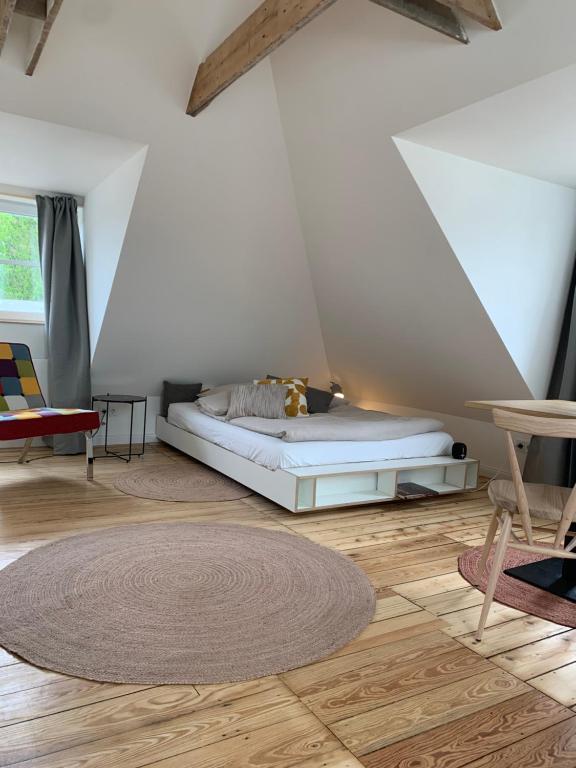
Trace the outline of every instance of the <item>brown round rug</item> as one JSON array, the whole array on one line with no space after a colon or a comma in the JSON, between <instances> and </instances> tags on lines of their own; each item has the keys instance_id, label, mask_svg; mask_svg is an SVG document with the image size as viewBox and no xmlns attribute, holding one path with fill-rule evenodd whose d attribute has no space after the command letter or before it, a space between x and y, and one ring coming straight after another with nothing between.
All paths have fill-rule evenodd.
<instances>
[{"instance_id":1,"label":"brown round rug","mask_svg":"<svg viewBox=\"0 0 576 768\"><path fill-rule=\"evenodd\" d=\"M200 464L190 462L153 470L143 469L121 475L115 481L115 488L125 493L142 498L166 501L195 502L236 500L254 494L251 490L220 473Z\"/></svg>"},{"instance_id":2,"label":"brown round rug","mask_svg":"<svg viewBox=\"0 0 576 768\"><path fill-rule=\"evenodd\" d=\"M532 615L569 627L576 627L576 605L570 601L554 595L520 580L502 573L499 578L495 595L495 600L505 605L515 608ZM461 555L458 560L459 570L464 579L473 583L483 547L476 547L468 550ZM530 553L509 549L505 560L504 569L510 568L545 559L547 555L540 556ZM483 593L486 589L487 579L486 573L478 587ZM488 565L491 563L491 554Z\"/></svg>"},{"instance_id":3,"label":"brown round rug","mask_svg":"<svg viewBox=\"0 0 576 768\"><path fill-rule=\"evenodd\" d=\"M33 664L66 674L100 681L145 684L236 682L282 672L319 660L350 642L371 620L375 606L375 593L363 572L347 557L295 535L236 525L173 523L126 526L70 537L34 550L0 571L0 645Z\"/></svg>"}]
</instances>

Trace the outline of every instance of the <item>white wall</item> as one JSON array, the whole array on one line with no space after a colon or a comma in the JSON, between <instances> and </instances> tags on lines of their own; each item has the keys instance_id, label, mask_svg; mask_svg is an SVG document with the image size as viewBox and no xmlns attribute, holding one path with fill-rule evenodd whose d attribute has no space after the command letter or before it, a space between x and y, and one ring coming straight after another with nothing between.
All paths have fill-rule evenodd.
<instances>
[{"instance_id":1,"label":"white wall","mask_svg":"<svg viewBox=\"0 0 576 768\"><path fill-rule=\"evenodd\" d=\"M576 249L576 190L497 168L400 139L396 144L449 243L534 397L545 398L556 351Z\"/></svg>"},{"instance_id":2,"label":"white wall","mask_svg":"<svg viewBox=\"0 0 576 768\"><path fill-rule=\"evenodd\" d=\"M355 400L437 412L474 421L474 415L463 406L466 399L528 398L533 394L398 152L393 136L575 62L576 55L570 31L576 23L576 7L571 0L555 1L555 35L551 35L546 5L537 0L499 0L504 27L498 34L468 23L472 44L464 47L373 3L341 0L272 55L273 70L330 367ZM487 453L477 435L469 449ZM531 126L525 122L517 126L518 141ZM497 119L490 126L497 137Z\"/></svg>"},{"instance_id":3,"label":"white wall","mask_svg":"<svg viewBox=\"0 0 576 768\"><path fill-rule=\"evenodd\" d=\"M324 384L329 375L269 62L263 62L198 118L187 117L185 110L198 63L259 2L255 1L173 0L159 13L157 0L77 1L64 4L34 78L26 78L21 74L17 35L10 37L0 70L0 91L4 110L114 136L149 148L93 356L93 389L159 395L162 378L214 381L247 379L281 367ZM86 251L95 247L91 238Z\"/></svg>"},{"instance_id":4,"label":"white wall","mask_svg":"<svg viewBox=\"0 0 576 768\"><path fill-rule=\"evenodd\" d=\"M91 355L93 359L99 337L127 228L146 156L147 149L143 148L126 161L86 195L84 206L84 252L86 268L88 309L90 330Z\"/></svg>"},{"instance_id":5,"label":"white wall","mask_svg":"<svg viewBox=\"0 0 576 768\"><path fill-rule=\"evenodd\" d=\"M464 47L367 1L341 0L273 54L274 84L267 59L218 97L197 119L184 114L197 64L257 4L259 0L172 0L160 14L157 0L77 0L64 4L34 78L23 77L17 35L10 35L0 68L0 91L5 111L113 135L149 148L94 356L94 387L157 395L162 378L197 378L215 381L293 370L321 383L329 376L323 337L333 372L356 398L465 416L465 398L528 397L530 391L398 152L392 137L410 128L574 62L574 0L555 0L554 34L550 34L549 10L540 0L498 0L506 29L497 34L471 26L472 44ZM300 218L294 201L293 176Z\"/></svg>"},{"instance_id":6,"label":"white wall","mask_svg":"<svg viewBox=\"0 0 576 768\"><path fill-rule=\"evenodd\" d=\"M361 401L356 404L364 408L408 416L423 416L438 419L444 424L444 429L451 434L456 442L464 442L468 448L468 455L479 460L481 471L484 475L491 477L499 473L508 475L508 464L504 439L502 431L497 429L490 420L489 414L475 418L467 418L439 412L407 407L392 403ZM519 459L522 463L526 454L518 452Z\"/></svg>"}]
</instances>

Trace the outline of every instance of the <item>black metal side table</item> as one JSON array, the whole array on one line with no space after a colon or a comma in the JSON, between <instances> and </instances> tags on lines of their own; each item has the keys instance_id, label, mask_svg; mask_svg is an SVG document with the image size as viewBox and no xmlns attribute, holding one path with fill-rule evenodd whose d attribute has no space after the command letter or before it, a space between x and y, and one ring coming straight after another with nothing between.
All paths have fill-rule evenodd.
<instances>
[{"instance_id":1,"label":"black metal side table","mask_svg":"<svg viewBox=\"0 0 576 768\"><path fill-rule=\"evenodd\" d=\"M138 457L143 455L145 451L146 419L147 409L147 396L115 395L108 393L105 395L97 395L92 397L92 410L94 410L94 402L101 402L106 403L105 438L104 451L105 449L105 455L98 458L115 457L130 463L132 456ZM130 425L129 448L128 454L120 454L108 449L108 440L109 408L111 404L130 404L131 408ZM144 414L141 451L137 452L132 452L132 445L134 414L134 405L137 403L144 403Z\"/></svg>"}]
</instances>

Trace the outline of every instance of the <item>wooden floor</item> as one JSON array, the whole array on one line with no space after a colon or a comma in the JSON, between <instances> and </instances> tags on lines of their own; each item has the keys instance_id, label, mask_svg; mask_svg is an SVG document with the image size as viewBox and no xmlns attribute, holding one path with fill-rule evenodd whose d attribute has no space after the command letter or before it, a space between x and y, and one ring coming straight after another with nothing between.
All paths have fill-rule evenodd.
<instances>
[{"instance_id":1,"label":"wooden floor","mask_svg":"<svg viewBox=\"0 0 576 768\"><path fill-rule=\"evenodd\" d=\"M0 465L0 568L44 542L85 531L127 523L178 520L230 522L292 532L346 553L369 575L379 596L372 624L354 641L328 659L282 675L239 684L159 687L101 684L36 669L0 649L0 765L33 768L135 768L152 765L158 768L384 768L535 767L574 768L576 764L576 631L496 605L480 646L472 638L482 596L457 574L457 557L466 547L481 544L491 510L484 491L467 495L295 516L257 496L234 502L202 504L165 503L131 498L113 490L113 476L145 465L150 467L188 460L167 448L153 448L129 467L116 460L97 461L94 484L86 483L81 458L48 458L24 466ZM13 456L3 451L0 460Z\"/></svg>"}]
</instances>

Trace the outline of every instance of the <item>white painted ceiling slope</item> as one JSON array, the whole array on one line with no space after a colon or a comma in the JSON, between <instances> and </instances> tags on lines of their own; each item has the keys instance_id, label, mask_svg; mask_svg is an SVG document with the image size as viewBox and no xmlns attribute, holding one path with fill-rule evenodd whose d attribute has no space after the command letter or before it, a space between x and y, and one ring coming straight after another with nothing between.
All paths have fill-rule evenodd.
<instances>
[{"instance_id":1,"label":"white painted ceiling slope","mask_svg":"<svg viewBox=\"0 0 576 768\"><path fill-rule=\"evenodd\" d=\"M576 188L576 65L556 71L401 133L401 138L483 163L564 186Z\"/></svg>"},{"instance_id":2,"label":"white painted ceiling slope","mask_svg":"<svg viewBox=\"0 0 576 768\"><path fill-rule=\"evenodd\" d=\"M156 394L163 378L242 379L268 372L309 374L319 384L328 378L328 365L355 398L468 415L461 404L468 397L528 397L532 390L392 138L398 134L575 63L576 6L572 0L554 0L554 35L550 33L548 4L538 0L498 0L505 28L499 34L471 26L472 45L464 47L365 0L341 0L277 51L225 92L195 120L183 113L198 63L221 38L258 4L258 0L171 0L159 13L157 0L76 0L65 3L35 77L22 76L14 35L0 64L1 107L11 113L114 136L148 148L127 226L93 354L93 385ZM106 243L94 269L109 270Z\"/></svg>"},{"instance_id":3,"label":"white painted ceiling slope","mask_svg":"<svg viewBox=\"0 0 576 768\"><path fill-rule=\"evenodd\" d=\"M529 389L535 397L545 397L559 337L566 297L576 252L576 190L477 162L401 139L396 139L396 144L460 264Z\"/></svg>"},{"instance_id":4,"label":"white painted ceiling slope","mask_svg":"<svg viewBox=\"0 0 576 768\"><path fill-rule=\"evenodd\" d=\"M544 389L549 372L536 365L524 348L512 354L496 324L498 292L480 298L473 276L475 262L485 256L480 248L460 260L454 249L454 226L448 238L392 138L404 132L575 63L573 32L576 22L576 5L570 0L554 2L554 34L550 33L549 5L538 0L498 0L504 26L502 33L473 28L469 47L458 45L375 5L342 0L273 55L273 70L330 368L357 397L370 402L392 403L469 417L462 403L468 398L527 397ZM474 216L466 209L466 237L480 239L492 226L491 248L503 222ZM510 142L512 115L502 122L503 140ZM562 247L571 242L574 214L565 229ZM497 137L501 125L495 109L490 134ZM557 275L565 278L567 266L558 255ZM464 130L472 144L475 126L468 121ZM561 285L555 297L561 305L566 286ZM533 311L518 298L518 312ZM547 342L557 327L555 316L548 331ZM520 124L525 134L531 133L529 120ZM564 199L564 213L570 213L570 201ZM550 361L550 349L545 349L546 368Z\"/></svg>"},{"instance_id":5,"label":"white painted ceiling slope","mask_svg":"<svg viewBox=\"0 0 576 768\"><path fill-rule=\"evenodd\" d=\"M185 108L197 66L214 44L259 3L240 0L171 0L160 8L157 0L75 0L64 4L35 77L23 77L19 58L21 45L13 34L0 64L0 99L4 109L13 113L113 135L149 147L117 264L108 258L107 243L100 238L101 259L88 268L100 273L115 269L105 313L96 320L100 330L93 353L93 387L157 394L165 377L211 381L260 376L270 371L299 371L320 384L327 382L328 370L301 229L297 212L269 60L253 71L197 121L185 115ZM116 243L122 232L111 233Z\"/></svg>"},{"instance_id":6,"label":"white painted ceiling slope","mask_svg":"<svg viewBox=\"0 0 576 768\"><path fill-rule=\"evenodd\" d=\"M110 174L142 148L141 144L100 133L76 129L44 120L33 119L0 111L0 184L17 187L32 188L54 192L63 191L67 193L83 196L99 184Z\"/></svg>"}]
</instances>

